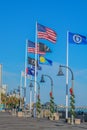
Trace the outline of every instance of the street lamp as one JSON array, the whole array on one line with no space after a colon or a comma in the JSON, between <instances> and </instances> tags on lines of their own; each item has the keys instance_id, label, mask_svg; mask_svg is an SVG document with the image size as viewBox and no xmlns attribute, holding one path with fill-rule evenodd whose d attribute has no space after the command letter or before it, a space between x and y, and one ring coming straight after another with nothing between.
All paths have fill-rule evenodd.
<instances>
[{"instance_id":1,"label":"street lamp","mask_svg":"<svg viewBox=\"0 0 87 130\"><path fill-rule=\"evenodd\" d=\"M48 75L44 75L42 74L40 82L44 83L45 82L44 77L44 76L48 77L51 81L51 91L53 94L53 82L52 78Z\"/></svg>"},{"instance_id":2,"label":"street lamp","mask_svg":"<svg viewBox=\"0 0 87 130\"><path fill-rule=\"evenodd\" d=\"M51 81L51 86L50 99L50 108L51 116L50 114L51 118L53 113L54 113L54 103L53 99L54 101L53 92L53 82L52 78L48 75L42 75L41 77L41 81L39 82L45 82L44 77L44 76L48 77Z\"/></svg>"},{"instance_id":3,"label":"street lamp","mask_svg":"<svg viewBox=\"0 0 87 130\"><path fill-rule=\"evenodd\" d=\"M13 94L16 96L14 97L18 99L18 108L20 111L21 107L21 102L20 91L20 87L18 85L18 88L13 90Z\"/></svg>"},{"instance_id":4,"label":"street lamp","mask_svg":"<svg viewBox=\"0 0 87 130\"><path fill-rule=\"evenodd\" d=\"M71 76L72 84L72 88L71 86L73 93L72 97L73 95L74 97L74 76L72 71L70 67L62 65L59 66L59 71L57 75L59 76L63 76L64 75L62 71L62 67L66 68L71 72L72 78ZM68 116L68 97L67 99L68 95L68 87L66 83L66 119L68 118L67 114ZM71 115L71 124L75 123L74 122L74 117L72 113ZM72 108L71 109L74 111Z\"/></svg>"},{"instance_id":5,"label":"street lamp","mask_svg":"<svg viewBox=\"0 0 87 130\"><path fill-rule=\"evenodd\" d=\"M19 95L19 108L21 111L21 92L20 87L19 85L17 91Z\"/></svg>"},{"instance_id":6,"label":"street lamp","mask_svg":"<svg viewBox=\"0 0 87 130\"><path fill-rule=\"evenodd\" d=\"M30 110L31 112L31 108L32 96L32 89L33 85L32 82L36 82L38 85L38 94L40 97L40 85L37 81L33 80L29 80L31 81L29 86L30 88ZM36 113L35 104L34 105L34 117L36 117Z\"/></svg>"},{"instance_id":7,"label":"street lamp","mask_svg":"<svg viewBox=\"0 0 87 130\"><path fill-rule=\"evenodd\" d=\"M32 104L31 106L32 103L32 88L33 86L32 81L29 86L30 88L30 115L31 113Z\"/></svg>"}]
</instances>

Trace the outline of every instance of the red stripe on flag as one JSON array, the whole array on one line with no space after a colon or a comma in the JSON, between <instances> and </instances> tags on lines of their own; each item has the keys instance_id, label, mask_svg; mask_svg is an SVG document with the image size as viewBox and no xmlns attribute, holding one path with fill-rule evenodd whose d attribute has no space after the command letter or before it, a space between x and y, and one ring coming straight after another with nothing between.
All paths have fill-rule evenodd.
<instances>
[{"instance_id":1,"label":"red stripe on flag","mask_svg":"<svg viewBox=\"0 0 87 130\"><path fill-rule=\"evenodd\" d=\"M30 53L41 54L45 54L45 52L39 51L39 47L35 48L37 49L28 47L28 50L26 50Z\"/></svg>"}]
</instances>

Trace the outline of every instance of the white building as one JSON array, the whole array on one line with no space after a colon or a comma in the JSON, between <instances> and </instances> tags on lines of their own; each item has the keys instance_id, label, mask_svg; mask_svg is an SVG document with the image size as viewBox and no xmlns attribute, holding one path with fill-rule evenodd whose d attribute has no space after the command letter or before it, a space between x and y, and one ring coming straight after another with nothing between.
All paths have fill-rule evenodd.
<instances>
[{"instance_id":1,"label":"white building","mask_svg":"<svg viewBox=\"0 0 87 130\"><path fill-rule=\"evenodd\" d=\"M7 85L5 84L3 84L1 89L1 93L6 94L7 94Z\"/></svg>"}]
</instances>

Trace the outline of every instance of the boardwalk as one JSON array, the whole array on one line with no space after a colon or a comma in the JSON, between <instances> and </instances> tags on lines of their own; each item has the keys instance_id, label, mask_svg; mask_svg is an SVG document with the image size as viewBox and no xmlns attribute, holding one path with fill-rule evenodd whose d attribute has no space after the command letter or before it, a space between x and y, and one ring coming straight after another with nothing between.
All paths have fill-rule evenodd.
<instances>
[{"instance_id":1,"label":"boardwalk","mask_svg":"<svg viewBox=\"0 0 87 130\"><path fill-rule=\"evenodd\" d=\"M72 130L70 129L75 130L87 130L87 124L86 122L82 123L79 125L73 125L73 126L66 123L62 120L56 121L51 121L47 119L42 119L26 118L20 118L7 114L9 113L2 112L4 113L0 112L0 130Z\"/></svg>"}]
</instances>

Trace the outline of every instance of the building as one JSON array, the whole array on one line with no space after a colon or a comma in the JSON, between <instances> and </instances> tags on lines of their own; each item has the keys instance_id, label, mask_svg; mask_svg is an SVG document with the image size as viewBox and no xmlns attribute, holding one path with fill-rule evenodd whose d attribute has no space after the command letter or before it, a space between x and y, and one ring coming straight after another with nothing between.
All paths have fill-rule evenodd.
<instances>
[{"instance_id":1,"label":"building","mask_svg":"<svg viewBox=\"0 0 87 130\"><path fill-rule=\"evenodd\" d=\"M7 94L7 85L5 84L3 84L1 89L1 93L6 94Z\"/></svg>"}]
</instances>

